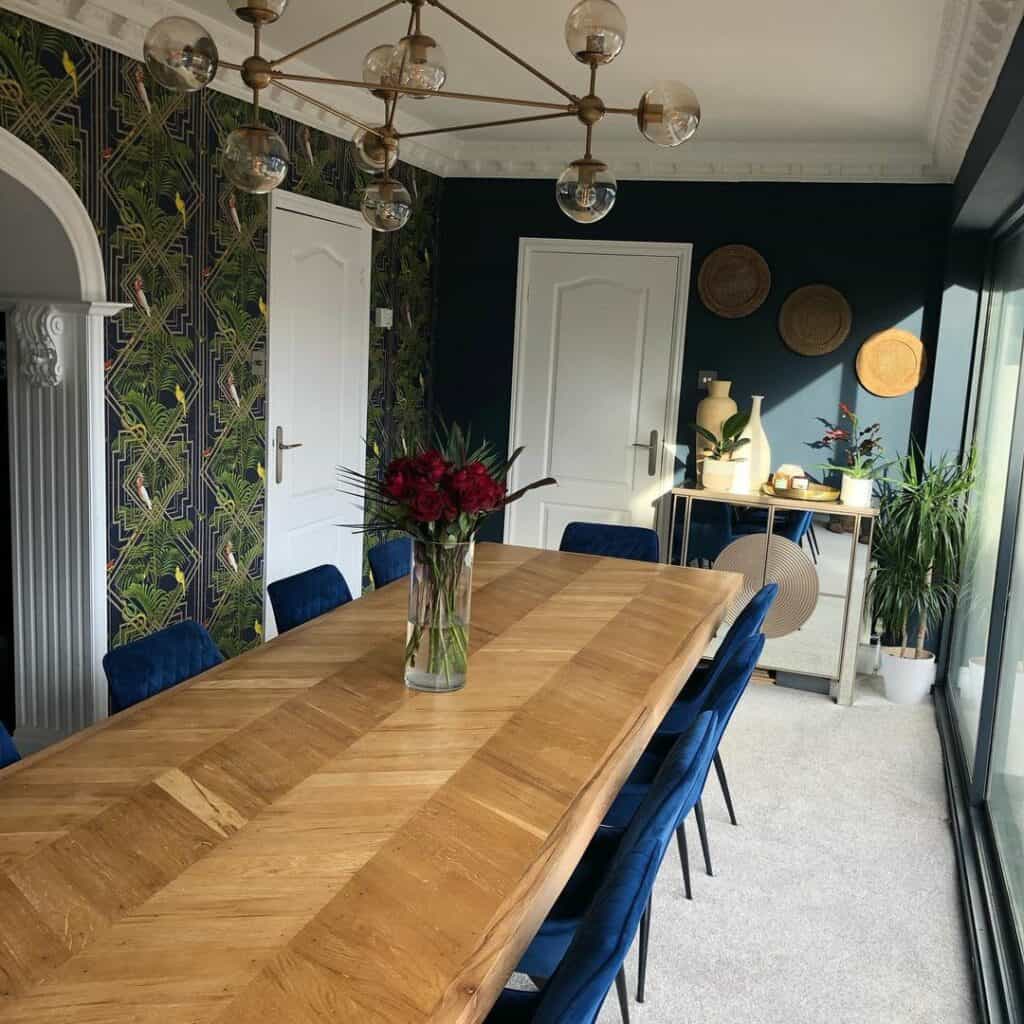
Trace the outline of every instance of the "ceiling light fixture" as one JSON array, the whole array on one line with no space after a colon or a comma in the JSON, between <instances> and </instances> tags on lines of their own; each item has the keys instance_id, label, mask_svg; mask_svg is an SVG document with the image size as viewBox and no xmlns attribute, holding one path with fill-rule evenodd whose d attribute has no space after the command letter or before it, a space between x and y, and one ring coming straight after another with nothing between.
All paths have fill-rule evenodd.
<instances>
[{"instance_id":1,"label":"ceiling light fixture","mask_svg":"<svg viewBox=\"0 0 1024 1024\"><path fill-rule=\"evenodd\" d=\"M144 59L155 79L170 89L187 93L209 85L219 68L237 71L253 95L251 123L229 133L224 149L224 173L239 190L265 194L282 183L287 174L289 156L282 138L260 122L260 92L272 85L358 128L353 140L359 167L378 176L364 192L361 208L366 221L379 232L399 229L408 221L412 207L408 191L391 177L402 139L575 116L585 127L585 156L570 163L555 184L558 207L577 223L595 223L612 210L618 185L607 165L591 153L593 129L607 114L634 116L642 135L657 146L676 147L690 138L699 126L701 114L696 94L682 82L661 81L643 93L636 108L608 107L596 93L597 69L618 57L626 40L626 22L622 10L611 0L579 0L570 12L565 25L565 41L574 58L590 68L588 93L581 97L566 89L445 5L441 0L393 0L273 60L261 56L261 31L284 13L288 0L228 0L228 7L254 30L253 54L240 65L220 60L211 35L194 20L178 17L165 18L149 29L144 44ZM421 26L423 8L428 5L441 11L560 94L560 102L547 102L444 90L448 75L444 50ZM316 46L403 4L411 6L405 33L396 44L377 45L364 57L360 79L291 74L281 66ZM526 116L403 133L394 128L399 97L423 100L435 95L451 99L517 106L545 112ZM288 82L308 82L366 89L384 103L384 123L373 126L299 91Z\"/></svg>"}]
</instances>

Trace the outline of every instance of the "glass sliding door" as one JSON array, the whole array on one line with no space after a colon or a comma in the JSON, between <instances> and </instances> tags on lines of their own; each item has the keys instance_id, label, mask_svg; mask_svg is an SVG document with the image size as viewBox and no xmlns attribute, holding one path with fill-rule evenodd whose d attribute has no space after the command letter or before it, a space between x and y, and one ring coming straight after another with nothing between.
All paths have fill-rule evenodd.
<instances>
[{"instance_id":1,"label":"glass sliding door","mask_svg":"<svg viewBox=\"0 0 1024 1024\"><path fill-rule=\"evenodd\" d=\"M962 582L963 589L954 619L948 676L969 773L973 772L1002 527L1024 336L1024 232L1016 232L995 245L988 313L983 342L979 384L976 395L973 440L978 456L978 482L971 498Z\"/></svg>"}]
</instances>

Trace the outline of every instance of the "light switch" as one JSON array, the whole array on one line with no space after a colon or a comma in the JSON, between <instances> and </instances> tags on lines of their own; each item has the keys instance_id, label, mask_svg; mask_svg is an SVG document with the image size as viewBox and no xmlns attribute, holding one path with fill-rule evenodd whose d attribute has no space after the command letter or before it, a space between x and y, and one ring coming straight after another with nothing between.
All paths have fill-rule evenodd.
<instances>
[{"instance_id":1,"label":"light switch","mask_svg":"<svg viewBox=\"0 0 1024 1024\"><path fill-rule=\"evenodd\" d=\"M706 389L709 382L718 380L718 371L714 370L698 370L697 379L698 377L698 389Z\"/></svg>"},{"instance_id":2,"label":"light switch","mask_svg":"<svg viewBox=\"0 0 1024 1024\"><path fill-rule=\"evenodd\" d=\"M385 307L377 307L375 310L375 324L376 328L389 329L393 326L393 309Z\"/></svg>"}]
</instances>

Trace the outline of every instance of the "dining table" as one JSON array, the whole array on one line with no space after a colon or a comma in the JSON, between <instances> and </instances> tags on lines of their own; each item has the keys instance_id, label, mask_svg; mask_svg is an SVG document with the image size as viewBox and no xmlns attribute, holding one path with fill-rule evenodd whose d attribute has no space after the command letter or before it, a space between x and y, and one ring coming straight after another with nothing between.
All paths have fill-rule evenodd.
<instances>
[{"instance_id":1,"label":"dining table","mask_svg":"<svg viewBox=\"0 0 1024 1024\"><path fill-rule=\"evenodd\" d=\"M742 578L729 573L480 542L476 550L467 684L457 693L412 692L402 683L409 583L402 580L368 594L0 771L0 1021L30 1024L260 1024L472 1022L483 1020L583 853L613 799L729 610Z\"/></svg>"}]
</instances>

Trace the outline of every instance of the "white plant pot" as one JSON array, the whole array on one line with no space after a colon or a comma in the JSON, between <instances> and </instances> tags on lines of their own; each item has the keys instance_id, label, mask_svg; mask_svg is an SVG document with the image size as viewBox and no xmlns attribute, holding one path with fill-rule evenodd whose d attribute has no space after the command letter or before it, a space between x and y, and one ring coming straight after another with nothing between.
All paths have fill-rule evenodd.
<instances>
[{"instance_id":1,"label":"white plant pot","mask_svg":"<svg viewBox=\"0 0 1024 1024\"><path fill-rule=\"evenodd\" d=\"M843 473L840 498L841 504L865 508L871 506L874 484L873 479L862 479L853 477Z\"/></svg>"},{"instance_id":2,"label":"white plant pot","mask_svg":"<svg viewBox=\"0 0 1024 1024\"><path fill-rule=\"evenodd\" d=\"M936 664L934 654L927 652L920 658L915 658L913 648L908 649L908 658L900 657L900 647L885 647L881 654L881 670L886 698L891 702L899 704L918 704L927 699L936 677Z\"/></svg>"},{"instance_id":3,"label":"white plant pot","mask_svg":"<svg viewBox=\"0 0 1024 1024\"><path fill-rule=\"evenodd\" d=\"M734 477L735 464L730 461L705 458L703 462L703 470L702 481L704 488L715 491L730 492Z\"/></svg>"}]
</instances>

